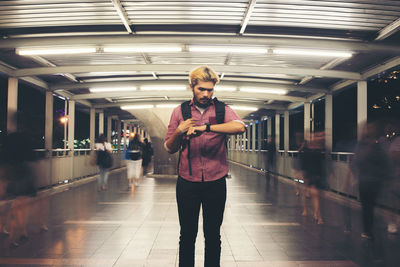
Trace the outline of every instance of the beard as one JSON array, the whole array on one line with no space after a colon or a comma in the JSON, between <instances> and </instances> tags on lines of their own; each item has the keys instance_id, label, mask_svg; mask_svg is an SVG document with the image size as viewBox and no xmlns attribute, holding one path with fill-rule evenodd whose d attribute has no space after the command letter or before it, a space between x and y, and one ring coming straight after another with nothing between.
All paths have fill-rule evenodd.
<instances>
[{"instance_id":1,"label":"beard","mask_svg":"<svg viewBox=\"0 0 400 267\"><path fill-rule=\"evenodd\" d=\"M195 97L194 100L194 104L199 107L204 109L210 106L211 102L211 99L207 99L209 100L205 103L204 104L199 102Z\"/></svg>"}]
</instances>

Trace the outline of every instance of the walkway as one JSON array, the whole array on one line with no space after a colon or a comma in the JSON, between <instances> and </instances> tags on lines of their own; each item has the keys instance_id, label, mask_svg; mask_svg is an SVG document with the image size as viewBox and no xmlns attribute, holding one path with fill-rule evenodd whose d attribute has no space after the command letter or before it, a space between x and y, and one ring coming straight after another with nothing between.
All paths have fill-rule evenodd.
<instances>
[{"instance_id":1,"label":"walkway","mask_svg":"<svg viewBox=\"0 0 400 267\"><path fill-rule=\"evenodd\" d=\"M41 234L35 224L30 225L30 238L19 247L14 249L8 248L5 235L0 237L0 266L159 266L168 267L177 266L179 225L175 200L175 179L144 178L139 187L132 191L126 190L127 184L124 171L112 173L108 192L96 192L96 182L89 183L55 195L51 196L49 231ZM374 242L360 240L360 211L351 211L351 233L344 233L344 219L345 209L333 201L325 199L322 203L325 225L316 225L310 217L301 217L300 199L295 195L293 186L278 179L267 180L263 175L235 165L231 165L232 178L228 180L228 198L222 233L222 266L254 267L261 266L291 267L296 266L397 266L400 261L400 244L398 236L387 236L384 225L378 222L377 228L380 234ZM200 228L196 250L196 266L203 266L203 250L204 244Z\"/></svg>"}]
</instances>

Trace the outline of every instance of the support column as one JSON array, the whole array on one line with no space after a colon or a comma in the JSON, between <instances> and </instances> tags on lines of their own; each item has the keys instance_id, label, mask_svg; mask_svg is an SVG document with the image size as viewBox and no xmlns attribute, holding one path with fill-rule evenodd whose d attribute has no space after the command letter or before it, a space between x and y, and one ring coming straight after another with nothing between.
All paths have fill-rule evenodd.
<instances>
[{"instance_id":1,"label":"support column","mask_svg":"<svg viewBox=\"0 0 400 267\"><path fill-rule=\"evenodd\" d=\"M90 146L91 150L94 150L95 146L95 119L96 117L95 108L90 108Z\"/></svg>"},{"instance_id":2,"label":"support column","mask_svg":"<svg viewBox=\"0 0 400 267\"><path fill-rule=\"evenodd\" d=\"M104 111L102 110L99 114L99 121L98 128L99 126L98 132L99 136L102 134L104 134Z\"/></svg>"},{"instance_id":3,"label":"support column","mask_svg":"<svg viewBox=\"0 0 400 267\"><path fill-rule=\"evenodd\" d=\"M46 97L45 118L45 150L50 153L53 146L52 144L53 142L53 93L50 91L46 91Z\"/></svg>"},{"instance_id":4,"label":"support column","mask_svg":"<svg viewBox=\"0 0 400 267\"><path fill-rule=\"evenodd\" d=\"M17 118L18 98L18 79L16 78L10 77L8 80L8 95L7 116L7 133L16 132L17 130Z\"/></svg>"},{"instance_id":5,"label":"support column","mask_svg":"<svg viewBox=\"0 0 400 267\"><path fill-rule=\"evenodd\" d=\"M268 117L267 124L267 137L270 138L271 138L272 134L272 117Z\"/></svg>"},{"instance_id":6,"label":"support column","mask_svg":"<svg viewBox=\"0 0 400 267\"><path fill-rule=\"evenodd\" d=\"M121 121L119 120L116 121L117 125L117 130L116 128L117 136L117 151L119 152L121 149Z\"/></svg>"},{"instance_id":7,"label":"support column","mask_svg":"<svg viewBox=\"0 0 400 267\"><path fill-rule=\"evenodd\" d=\"M310 103L306 103L305 101L304 106L304 140L310 141L310 114Z\"/></svg>"},{"instance_id":8,"label":"support column","mask_svg":"<svg viewBox=\"0 0 400 267\"><path fill-rule=\"evenodd\" d=\"M127 123L125 122L123 122L123 126L124 132L123 130L124 135L123 136L124 143L123 146L125 151L127 147L127 135L126 137L127 129Z\"/></svg>"},{"instance_id":9,"label":"support column","mask_svg":"<svg viewBox=\"0 0 400 267\"><path fill-rule=\"evenodd\" d=\"M289 116L290 114L288 110L284 112L284 149L286 154L288 152L290 147L289 138Z\"/></svg>"},{"instance_id":10,"label":"support column","mask_svg":"<svg viewBox=\"0 0 400 267\"><path fill-rule=\"evenodd\" d=\"M112 127L112 121L113 123L111 116L108 116L107 119L107 142L111 143Z\"/></svg>"},{"instance_id":11,"label":"support column","mask_svg":"<svg viewBox=\"0 0 400 267\"><path fill-rule=\"evenodd\" d=\"M256 151L256 121L253 121L252 126L252 151Z\"/></svg>"},{"instance_id":12,"label":"support column","mask_svg":"<svg viewBox=\"0 0 400 267\"><path fill-rule=\"evenodd\" d=\"M73 155L74 147L74 142L75 124L75 101L71 100L69 100L68 117L68 147L70 150Z\"/></svg>"},{"instance_id":13,"label":"support column","mask_svg":"<svg viewBox=\"0 0 400 267\"><path fill-rule=\"evenodd\" d=\"M259 121L258 122L258 151L261 151L262 150L263 136L263 132L264 132L262 128L263 126L262 120L261 120Z\"/></svg>"},{"instance_id":14,"label":"support column","mask_svg":"<svg viewBox=\"0 0 400 267\"><path fill-rule=\"evenodd\" d=\"M245 142L246 142L244 146L246 148L243 148L247 151L250 151L250 128L251 126L249 122L249 127L247 127L246 136ZM246 147L247 144L247 149Z\"/></svg>"},{"instance_id":15,"label":"support column","mask_svg":"<svg viewBox=\"0 0 400 267\"><path fill-rule=\"evenodd\" d=\"M314 133L315 131L315 107L314 103L311 103L311 126L310 133Z\"/></svg>"},{"instance_id":16,"label":"support column","mask_svg":"<svg viewBox=\"0 0 400 267\"><path fill-rule=\"evenodd\" d=\"M325 145L326 155L328 155L332 152L333 136L333 98L332 94L327 94L325 97Z\"/></svg>"},{"instance_id":17,"label":"support column","mask_svg":"<svg viewBox=\"0 0 400 267\"><path fill-rule=\"evenodd\" d=\"M280 150L280 114L276 114L275 117L275 139L276 149L277 151Z\"/></svg>"},{"instance_id":18,"label":"support column","mask_svg":"<svg viewBox=\"0 0 400 267\"><path fill-rule=\"evenodd\" d=\"M363 132L364 126L367 122L367 82L365 81L359 81L357 84L357 139L360 140L362 136Z\"/></svg>"}]
</instances>

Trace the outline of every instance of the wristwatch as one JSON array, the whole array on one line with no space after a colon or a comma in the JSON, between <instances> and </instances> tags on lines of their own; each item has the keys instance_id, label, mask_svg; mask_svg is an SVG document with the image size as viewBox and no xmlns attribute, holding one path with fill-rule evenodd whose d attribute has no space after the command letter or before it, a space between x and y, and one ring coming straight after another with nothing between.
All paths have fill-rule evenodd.
<instances>
[{"instance_id":1,"label":"wristwatch","mask_svg":"<svg viewBox=\"0 0 400 267\"><path fill-rule=\"evenodd\" d=\"M206 132L210 132L210 123L205 123L206 127Z\"/></svg>"}]
</instances>

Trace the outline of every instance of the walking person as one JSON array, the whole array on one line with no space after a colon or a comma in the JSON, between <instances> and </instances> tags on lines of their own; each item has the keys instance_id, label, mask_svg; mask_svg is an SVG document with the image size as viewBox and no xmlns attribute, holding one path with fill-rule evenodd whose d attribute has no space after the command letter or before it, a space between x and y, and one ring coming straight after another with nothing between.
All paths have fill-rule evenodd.
<instances>
[{"instance_id":1,"label":"walking person","mask_svg":"<svg viewBox=\"0 0 400 267\"><path fill-rule=\"evenodd\" d=\"M151 143L152 142L149 142L147 138L144 139L143 148L143 157L142 162L143 172L144 176L149 170L149 169L153 154L153 149Z\"/></svg>"},{"instance_id":2,"label":"walking person","mask_svg":"<svg viewBox=\"0 0 400 267\"><path fill-rule=\"evenodd\" d=\"M108 182L109 170L112 166L112 159L111 155L112 151L112 146L108 141L107 143L106 138L104 134L101 134L98 138L96 143L95 145L95 149L97 153L97 164L99 167L100 173L98 179L98 190L101 191L101 190L106 191L107 189Z\"/></svg>"},{"instance_id":3,"label":"walking person","mask_svg":"<svg viewBox=\"0 0 400 267\"><path fill-rule=\"evenodd\" d=\"M353 162L355 171L359 181L359 192L362 209L362 215L363 231L360 237L367 239L373 239L374 213L374 209L378 195L382 188L384 182L389 177L390 163L389 158L382 144L378 140L382 135L381 131L382 127L376 122L369 122L365 128L362 136L356 146L355 155Z\"/></svg>"},{"instance_id":4,"label":"walking person","mask_svg":"<svg viewBox=\"0 0 400 267\"><path fill-rule=\"evenodd\" d=\"M164 143L165 149L172 154L181 149L178 167L178 176L176 191L180 228L179 257L179 267L190 267L194 266L195 241L197 236L200 207L202 208L203 220L203 227L205 242L205 254L204 267L215 267L220 266L221 243L220 228L222 224L226 198L226 182L225 178L228 173L228 166L226 156L226 146L225 142L227 134L237 134L245 132L245 125L237 114L228 106L212 97L214 92L214 86L219 80L217 75L210 67L202 66L193 70L189 76L190 87L193 93L193 99L185 102L173 110Z\"/></svg>"},{"instance_id":5,"label":"walking person","mask_svg":"<svg viewBox=\"0 0 400 267\"><path fill-rule=\"evenodd\" d=\"M128 145L127 156L127 175L129 184L128 187L129 189L133 188L132 185L138 186L139 185L140 177L142 176L143 170L142 164L143 158L143 150L144 146L140 139L140 137L139 133L135 133L135 135L130 140Z\"/></svg>"}]
</instances>

